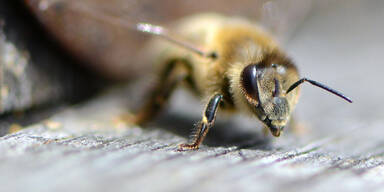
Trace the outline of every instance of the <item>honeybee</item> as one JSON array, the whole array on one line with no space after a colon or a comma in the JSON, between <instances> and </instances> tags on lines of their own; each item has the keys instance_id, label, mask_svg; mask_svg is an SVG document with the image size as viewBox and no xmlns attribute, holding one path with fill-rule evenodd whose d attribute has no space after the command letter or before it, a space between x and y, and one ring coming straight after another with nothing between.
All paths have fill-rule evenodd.
<instances>
[{"instance_id":1,"label":"honeybee","mask_svg":"<svg viewBox=\"0 0 384 192\"><path fill-rule=\"evenodd\" d=\"M164 107L173 91L180 86L185 86L206 103L201 119L197 125L195 134L191 143L178 145L180 150L198 149L208 132L210 128L214 126L217 110L232 112L243 112L257 118L275 137L279 137L286 126L298 101L300 90L299 85L305 82L312 84L338 96L352 104L352 100L335 90L316 81L306 78L300 78L298 70L292 61L269 34L256 24L242 18L227 17L220 14L208 13L195 15L182 19L174 25L171 32L162 27L146 23L139 23L127 26L125 21L113 20L114 23L119 23L135 30L155 36L148 44L149 50L148 56L157 68L157 82L149 92L149 96L142 106L131 120L131 123L142 125L154 118ZM93 12L81 7L74 7L83 11ZM107 16L100 19L108 19Z\"/></svg>"},{"instance_id":2,"label":"honeybee","mask_svg":"<svg viewBox=\"0 0 384 192\"><path fill-rule=\"evenodd\" d=\"M318 82L307 78L300 78L298 71L292 60L283 51L268 33L255 24L241 18L231 18L216 14L201 14L182 19L175 27L174 31L185 39L181 42L174 39L167 41L153 40L150 44L157 56L152 57L160 67L157 84L150 92L150 96L145 104L139 111L133 122L140 124L146 123L156 115L162 108L175 88L179 85L184 85L201 98L207 102L201 118L197 125L197 130L192 143L179 145L179 150L198 149L209 130L214 124L217 110L244 112L255 117L263 123L265 127L269 129L273 136L279 137L282 131L287 124L299 98L299 85L306 82L328 91L352 103L352 101L341 93ZM143 31L159 33L153 26L146 24ZM204 49L197 49L196 44ZM191 42L193 46L184 42Z\"/></svg>"}]
</instances>

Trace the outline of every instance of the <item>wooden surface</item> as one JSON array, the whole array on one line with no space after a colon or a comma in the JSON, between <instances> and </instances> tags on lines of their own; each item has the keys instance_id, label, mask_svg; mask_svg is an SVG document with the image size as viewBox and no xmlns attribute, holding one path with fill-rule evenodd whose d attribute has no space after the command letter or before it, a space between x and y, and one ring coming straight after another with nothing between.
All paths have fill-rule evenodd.
<instances>
[{"instance_id":1,"label":"wooden surface","mask_svg":"<svg viewBox=\"0 0 384 192\"><path fill-rule=\"evenodd\" d=\"M180 143L186 141L193 123L198 119L202 105L185 93L179 92L173 97L170 110L146 129L125 126L117 117L127 111L127 103L133 102L131 88L120 88L80 105L68 107L47 120L30 126L18 132L4 136L0 140L0 191L149 191L317 191L383 191L384 181L384 111L382 101L384 93L381 88L383 65L383 32L384 4L382 0L359 1L344 1L317 7L312 16L306 20L286 47L288 51L297 62L303 76L318 80L341 90L353 98L354 104L349 104L310 85L303 85L302 97L296 110L298 120L304 128L296 134L287 130L280 138L264 138L261 133L260 125L255 120L238 117L229 120L223 115L218 115L218 124L210 133L206 142L199 151L177 152L175 147Z\"/></svg>"}]
</instances>

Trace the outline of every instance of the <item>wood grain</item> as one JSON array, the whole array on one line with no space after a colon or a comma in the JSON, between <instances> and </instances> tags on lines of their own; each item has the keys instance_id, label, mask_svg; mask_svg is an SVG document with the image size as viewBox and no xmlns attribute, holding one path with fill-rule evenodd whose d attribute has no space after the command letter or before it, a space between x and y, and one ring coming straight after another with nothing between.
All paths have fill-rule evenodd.
<instances>
[{"instance_id":1,"label":"wood grain","mask_svg":"<svg viewBox=\"0 0 384 192\"><path fill-rule=\"evenodd\" d=\"M45 121L13 134L2 137L0 144L0 168L1 172L0 177L2 191L22 191L28 189L34 191L60 191L75 190L98 191L181 191L207 191L214 190L231 191L237 189L248 191L271 191L284 189L286 191L321 191L325 189L329 191L347 190L352 191L370 190L375 191L383 185L384 143L376 136L384 133L379 125L372 125L365 129L357 129L308 140L305 136L301 137L288 133L275 140L263 138L259 129L237 129L241 124L219 124L209 136L208 141L199 151L177 152L177 145L186 140L191 124L191 119L182 119L183 112L178 110L179 117L171 112L168 119L178 123L169 128L163 123L165 117L146 129L123 125L118 117L125 112L125 94L113 92L80 106L68 108ZM181 91L177 97L181 99L185 98ZM243 134L252 135L252 137L247 137ZM185 131L172 130L177 128ZM232 141L236 137L241 139Z\"/></svg>"}]
</instances>

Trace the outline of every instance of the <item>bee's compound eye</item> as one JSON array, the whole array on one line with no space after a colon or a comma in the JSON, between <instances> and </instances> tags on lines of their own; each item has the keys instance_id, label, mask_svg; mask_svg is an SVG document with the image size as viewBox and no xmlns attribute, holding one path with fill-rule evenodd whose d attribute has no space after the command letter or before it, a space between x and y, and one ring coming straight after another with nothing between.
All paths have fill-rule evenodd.
<instances>
[{"instance_id":1,"label":"bee's compound eye","mask_svg":"<svg viewBox=\"0 0 384 192\"><path fill-rule=\"evenodd\" d=\"M253 98L257 98L258 97L258 93L257 74L257 66L253 64L254 65L249 65L243 69L243 71L241 75L241 84L247 95Z\"/></svg>"}]
</instances>

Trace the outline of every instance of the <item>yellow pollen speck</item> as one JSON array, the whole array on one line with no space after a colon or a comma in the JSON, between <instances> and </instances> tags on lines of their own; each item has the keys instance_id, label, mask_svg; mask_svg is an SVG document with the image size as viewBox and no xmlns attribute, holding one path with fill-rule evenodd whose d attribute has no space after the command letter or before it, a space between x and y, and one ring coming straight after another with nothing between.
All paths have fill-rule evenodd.
<instances>
[{"instance_id":1,"label":"yellow pollen speck","mask_svg":"<svg viewBox=\"0 0 384 192\"><path fill-rule=\"evenodd\" d=\"M202 122L205 124L208 124L208 121L206 116L203 116Z\"/></svg>"}]
</instances>

